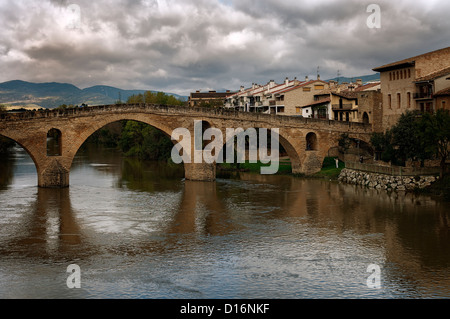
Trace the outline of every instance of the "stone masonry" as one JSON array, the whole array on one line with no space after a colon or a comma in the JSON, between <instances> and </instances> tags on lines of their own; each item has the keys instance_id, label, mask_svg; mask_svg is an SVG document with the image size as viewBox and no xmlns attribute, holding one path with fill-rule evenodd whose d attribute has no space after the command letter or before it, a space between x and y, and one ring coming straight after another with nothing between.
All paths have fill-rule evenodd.
<instances>
[{"instance_id":1,"label":"stone masonry","mask_svg":"<svg viewBox=\"0 0 450 319\"><path fill-rule=\"evenodd\" d=\"M194 120L202 120L208 127L220 129L223 135L226 136L226 128L262 128L271 129L278 128L280 144L285 148L291 160L293 173L312 174L320 170L320 164L331 148L336 147L341 134L346 133L351 137L368 142L372 131L370 126L359 123L348 123L262 114L230 111L219 109L211 109L143 104L136 105L116 105L89 107L64 110L50 110L12 114L3 114L0 118L0 134L15 141L27 151L35 163L40 187L53 188L68 187L70 171L74 157L81 146L93 133L111 123L123 120L133 120L148 124L162 131L170 137L176 128L187 128L194 137ZM210 181L215 180L215 164L185 164L185 178L191 180ZM47 133L53 129L60 131L61 151L60 156L47 156ZM306 151L307 147L306 135L315 134L317 141L315 149ZM194 146L192 138L191 150L193 155Z\"/></svg>"}]
</instances>

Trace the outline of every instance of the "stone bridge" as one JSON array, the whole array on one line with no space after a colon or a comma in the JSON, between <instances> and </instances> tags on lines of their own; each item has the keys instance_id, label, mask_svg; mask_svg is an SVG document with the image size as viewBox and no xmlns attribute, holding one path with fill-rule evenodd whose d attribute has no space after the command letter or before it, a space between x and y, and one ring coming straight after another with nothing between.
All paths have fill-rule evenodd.
<instances>
[{"instance_id":1,"label":"stone bridge","mask_svg":"<svg viewBox=\"0 0 450 319\"><path fill-rule=\"evenodd\" d=\"M312 174L320 170L324 159L328 154L329 150L336 147L341 134L346 133L351 137L368 143L372 132L371 126L358 123L342 122L254 113L237 112L220 109L195 108L146 104L128 105L111 105L58 110L30 111L23 113L0 115L0 134L15 141L26 150L35 163L38 177L38 186L46 188L61 188L69 186L69 175L73 160L80 147L93 133L111 123L123 120L133 120L148 124L162 131L170 137L176 128L187 128L194 137L194 121L200 120L209 127L220 129L226 137L226 128L241 128L245 130L252 128L279 129L279 140L291 160L293 173ZM204 163L184 163L186 180L215 181L216 165ZM58 131L59 151L56 155L47 153L47 138L50 131Z\"/></svg>"}]
</instances>

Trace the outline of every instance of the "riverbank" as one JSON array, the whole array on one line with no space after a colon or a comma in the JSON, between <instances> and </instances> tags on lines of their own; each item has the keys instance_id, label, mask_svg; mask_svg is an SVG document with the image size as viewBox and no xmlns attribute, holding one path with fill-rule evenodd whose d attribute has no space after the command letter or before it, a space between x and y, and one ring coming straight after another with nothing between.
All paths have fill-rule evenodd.
<instances>
[{"instance_id":1,"label":"riverbank","mask_svg":"<svg viewBox=\"0 0 450 319\"><path fill-rule=\"evenodd\" d=\"M300 178L319 179L326 179L332 181L339 181L344 183L357 185L370 188L391 191L400 191L427 194L441 198L446 201L450 201L450 176L448 175L441 179L436 176L421 176L405 177L376 174L360 171L348 170L344 162L339 161L339 166L337 169L334 157L326 157L321 171L313 175L309 176L301 174L292 174L291 162L287 159L281 160L277 175L288 175ZM237 165L235 164L222 164L218 165L218 171L222 173L239 172L250 172L259 173L261 168L266 165L259 162L257 163L245 163Z\"/></svg>"},{"instance_id":2,"label":"riverbank","mask_svg":"<svg viewBox=\"0 0 450 319\"><path fill-rule=\"evenodd\" d=\"M279 165L279 169L276 175L290 175L295 177L322 178L337 181L339 176L341 172L345 167L345 163L339 161L339 166L337 169L336 166L335 159L332 157L325 158L323 166L321 171L311 176L307 176L303 174L292 174L292 169L290 161L288 158L281 158ZM258 161L257 163L243 163L238 165L236 164L230 164L226 163L217 165L220 172L250 172L259 173L262 167L270 165L264 164Z\"/></svg>"}]
</instances>

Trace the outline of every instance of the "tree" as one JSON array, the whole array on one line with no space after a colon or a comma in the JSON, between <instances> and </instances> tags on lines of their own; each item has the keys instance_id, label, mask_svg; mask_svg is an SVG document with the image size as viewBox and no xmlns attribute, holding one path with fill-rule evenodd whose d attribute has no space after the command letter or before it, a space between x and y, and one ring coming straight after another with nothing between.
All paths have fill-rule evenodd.
<instances>
[{"instance_id":1,"label":"tree","mask_svg":"<svg viewBox=\"0 0 450 319\"><path fill-rule=\"evenodd\" d=\"M144 95L143 94L139 94L137 95L133 95L128 98L127 101L128 104L134 104L145 103L144 99Z\"/></svg>"},{"instance_id":2,"label":"tree","mask_svg":"<svg viewBox=\"0 0 450 319\"><path fill-rule=\"evenodd\" d=\"M339 151L342 153L344 153L350 148L351 144L351 139L350 139L348 134L346 133L342 134L338 141Z\"/></svg>"},{"instance_id":3,"label":"tree","mask_svg":"<svg viewBox=\"0 0 450 319\"><path fill-rule=\"evenodd\" d=\"M441 170L440 175L442 178L446 170L446 162L450 155L450 111L441 109L434 114L424 114L418 124L418 133L420 144L422 144L425 153L436 157L440 159L440 166Z\"/></svg>"},{"instance_id":4,"label":"tree","mask_svg":"<svg viewBox=\"0 0 450 319\"><path fill-rule=\"evenodd\" d=\"M424 147L424 143L423 139L420 139L419 132L419 120L418 113L408 111L402 115L396 125L391 129L392 135L392 141L395 151L395 157L398 162L403 165L408 159L422 161L431 157Z\"/></svg>"},{"instance_id":5,"label":"tree","mask_svg":"<svg viewBox=\"0 0 450 319\"><path fill-rule=\"evenodd\" d=\"M374 150L377 155L377 160L381 160L387 162L395 161L395 151L393 147L392 140L392 134L390 130L388 130L384 133L373 133L371 137L371 145L373 146Z\"/></svg>"}]
</instances>

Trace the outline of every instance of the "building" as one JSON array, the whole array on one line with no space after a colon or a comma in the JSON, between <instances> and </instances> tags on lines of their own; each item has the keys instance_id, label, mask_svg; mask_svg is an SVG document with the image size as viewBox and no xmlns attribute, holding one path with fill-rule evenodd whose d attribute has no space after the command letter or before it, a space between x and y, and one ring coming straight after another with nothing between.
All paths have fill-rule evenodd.
<instances>
[{"instance_id":1,"label":"building","mask_svg":"<svg viewBox=\"0 0 450 319\"><path fill-rule=\"evenodd\" d=\"M384 131L396 124L401 115L407 111L435 112L438 102L435 96L438 96L442 106L443 100L445 108L448 100L445 94L445 89L450 87L450 81L446 81L446 77L450 63L450 47L442 49L388 64L380 67L374 68L374 72L380 72L382 100L381 118L382 118L381 129ZM440 89L436 91L436 86Z\"/></svg>"},{"instance_id":2,"label":"building","mask_svg":"<svg viewBox=\"0 0 450 319\"><path fill-rule=\"evenodd\" d=\"M293 86L274 91L267 97L271 99L271 103L280 110L282 110L281 114L291 116L299 116L315 118L328 118L329 114L328 107L316 103L317 99L314 97L318 94L329 94L329 84L319 78L316 80L310 80L306 77L305 81Z\"/></svg>"},{"instance_id":3,"label":"building","mask_svg":"<svg viewBox=\"0 0 450 319\"><path fill-rule=\"evenodd\" d=\"M422 112L432 112L438 109L443 108L447 110L449 101L448 98L448 92L450 89L450 81L446 79L450 77L450 67L446 68L432 73L426 76L416 79L415 83L416 85L416 93L414 94L414 98L417 104L417 108Z\"/></svg>"},{"instance_id":4,"label":"building","mask_svg":"<svg viewBox=\"0 0 450 319\"><path fill-rule=\"evenodd\" d=\"M230 95L231 91L221 92L212 91L206 92L196 91L195 93L191 93L189 98L188 105L191 107L223 107L227 96Z\"/></svg>"},{"instance_id":5,"label":"building","mask_svg":"<svg viewBox=\"0 0 450 319\"><path fill-rule=\"evenodd\" d=\"M436 109L440 109L449 110L450 112L450 88L449 88L439 91L434 95L436 99Z\"/></svg>"},{"instance_id":6,"label":"building","mask_svg":"<svg viewBox=\"0 0 450 319\"><path fill-rule=\"evenodd\" d=\"M296 86L301 82L296 79L292 80L287 79L281 84L277 84L274 80L270 80L266 85L259 85L253 82L252 87L246 89L241 85L240 91L229 95L226 97L225 108L231 108L239 111L268 113L275 114L284 114L284 106L276 101L280 102L280 98L275 96L274 97L274 92L278 92L282 90Z\"/></svg>"}]
</instances>

